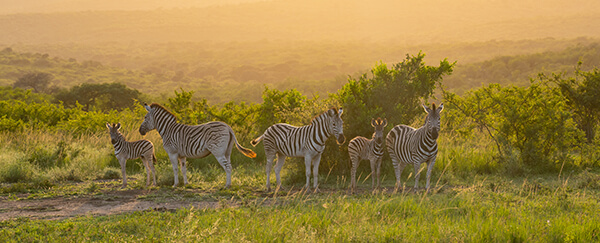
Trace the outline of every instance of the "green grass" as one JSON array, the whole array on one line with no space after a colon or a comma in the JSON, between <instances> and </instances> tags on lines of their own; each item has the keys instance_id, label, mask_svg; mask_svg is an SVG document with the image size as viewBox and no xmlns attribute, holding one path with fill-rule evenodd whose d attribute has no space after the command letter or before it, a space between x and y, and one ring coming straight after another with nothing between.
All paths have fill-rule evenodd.
<instances>
[{"instance_id":1,"label":"green grass","mask_svg":"<svg viewBox=\"0 0 600 243\"><path fill-rule=\"evenodd\" d=\"M219 208L211 209L184 208L173 212L148 211L101 217L83 216L58 221L19 219L0 222L0 237L17 242L40 241L186 241L250 241L301 242L312 241L327 242L368 241L372 242L401 241L420 241L528 242L532 241L555 242L588 242L600 240L600 224L598 212L600 195L598 189L579 187L581 178L560 179L546 178L528 179L524 178L508 179L504 177L478 177L472 186L449 187L437 192L402 193L394 194L387 193L365 194L350 196L342 192L315 194L294 193L280 197L260 197L241 199L219 197L223 202ZM184 190L176 191L170 197L185 196ZM208 200L201 197L187 196L191 200ZM221 192L212 192L214 196Z\"/></svg>"},{"instance_id":2,"label":"green grass","mask_svg":"<svg viewBox=\"0 0 600 243\"><path fill-rule=\"evenodd\" d=\"M0 222L0 238L16 242L142 241L146 242L163 241L306 242L387 242L391 241L514 242L583 242L600 241L600 172L597 167L573 166L556 174L510 174L503 164L494 158L494 145L484 138L463 139L447 133L440 142L440 152L432 177L433 190L413 192L414 172L409 166L404 171L402 181L407 190L395 193L392 189L395 182L393 172L386 170L382 176L384 189L372 193L370 170L360 166L358 185L359 194L349 195L347 175L332 174L322 170L319 180L322 193L315 194L298 191L304 184L304 171L302 162L294 159L287 161L282 172L284 190L275 194L265 192L264 161L247 159L234 150L232 157L233 169L232 188L224 189L225 174L213 157L189 160L188 185L172 189L173 175L171 165L157 137L149 137L156 144L158 161L156 168L158 185L136 199L163 203L173 201L219 203L216 208L182 208L174 211L154 210L106 216L85 216L56 220L18 218ZM145 189L145 171L140 161L129 161L127 169L129 186L121 190L121 173L115 162L107 136L90 135L77 138L50 133L31 136L23 134L0 135L0 199L5 200L37 200L47 198L66 198L89 197L109 200L116 191L125 193L129 190ZM421 188L425 185L426 176L422 174L420 182ZM390 161L384 160L384 168L391 168ZM48 160L64 160L59 163ZM276 182L272 174L272 186ZM65 141L60 146L56 141ZM38 156L33 161L31 154Z\"/></svg>"}]
</instances>

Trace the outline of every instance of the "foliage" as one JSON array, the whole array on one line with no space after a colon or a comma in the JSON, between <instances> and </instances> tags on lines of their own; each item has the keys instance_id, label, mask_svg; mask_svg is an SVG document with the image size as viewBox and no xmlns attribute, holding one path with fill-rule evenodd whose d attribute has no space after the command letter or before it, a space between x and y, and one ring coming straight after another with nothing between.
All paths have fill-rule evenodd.
<instances>
[{"instance_id":1,"label":"foliage","mask_svg":"<svg viewBox=\"0 0 600 243\"><path fill-rule=\"evenodd\" d=\"M137 90L129 88L123 84L119 83L107 83L97 84L83 83L83 84L71 87L69 90L63 90L55 95L55 99L68 107L77 107L78 104L81 104L84 111L90 111L93 106L103 111L118 110L122 110L126 108L131 108L139 97L141 93Z\"/></svg>"},{"instance_id":2,"label":"foliage","mask_svg":"<svg viewBox=\"0 0 600 243\"><path fill-rule=\"evenodd\" d=\"M462 97L450 92L444 91L444 98L447 102L449 120L454 124L450 129L454 128L471 130L477 128L484 130L496 143L499 155L506 163L507 168L522 168L517 163L522 163L528 167L539 171L556 170L560 169L562 163L566 162L569 149L578 142L579 135L567 106L557 90L544 85L538 81L532 80L531 85L525 88L513 86L504 87L498 84L493 84L468 92ZM518 161L512 161L510 157L515 156L515 151Z\"/></svg>"},{"instance_id":3,"label":"foliage","mask_svg":"<svg viewBox=\"0 0 600 243\"><path fill-rule=\"evenodd\" d=\"M51 86L53 79L54 78L52 74L43 72L37 72L33 73L28 73L19 78L13 85L14 88L32 89L36 93L52 93L56 88Z\"/></svg>"},{"instance_id":4,"label":"foliage","mask_svg":"<svg viewBox=\"0 0 600 243\"><path fill-rule=\"evenodd\" d=\"M559 74L555 74L550 78L543 76L540 78L549 79L549 81L557 85L561 93L565 98L569 107L574 115L574 119L578 126L578 128L585 132L588 144L594 141L596 127L600 119L600 89L600 72L597 67L588 72L580 70L583 63L579 62L574 77L566 78Z\"/></svg>"}]
</instances>

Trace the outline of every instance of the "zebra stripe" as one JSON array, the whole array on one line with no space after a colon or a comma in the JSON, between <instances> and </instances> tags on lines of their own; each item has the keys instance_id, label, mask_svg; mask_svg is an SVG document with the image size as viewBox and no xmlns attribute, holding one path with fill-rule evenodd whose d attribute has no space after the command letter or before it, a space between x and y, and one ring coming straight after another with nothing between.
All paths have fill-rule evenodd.
<instances>
[{"instance_id":1,"label":"zebra stripe","mask_svg":"<svg viewBox=\"0 0 600 243\"><path fill-rule=\"evenodd\" d=\"M108 129L111 137L111 142L115 150L115 155L119 162L122 170L123 186L125 188L127 184L126 169L126 160L141 158L146 169L147 175L147 181L146 186L149 186L150 182L150 174L153 174L153 185L156 186L156 176L154 166L154 162L156 162L156 158L154 152L154 147L151 141L145 140L141 140L130 142L128 142L119 130L121 127L120 123L111 125L106 123Z\"/></svg>"},{"instance_id":2,"label":"zebra stripe","mask_svg":"<svg viewBox=\"0 0 600 243\"><path fill-rule=\"evenodd\" d=\"M188 125L177 123L175 116L165 108L155 103L151 105L143 104L148 112L139 130L140 134L144 135L150 131L156 129L163 139L163 147L168 154L173 167L174 177L174 186L179 185L178 174L178 162L181 162L181 171L183 176L184 184L188 184L186 173L186 158L202 158L207 156L213 154L225 171L227 178L225 187L229 189L231 182L231 174L232 168L230 158L231 152L234 145L246 156L252 158L257 156L252 150L243 147L239 144L231 127L225 123L221 122L210 122L198 125Z\"/></svg>"},{"instance_id":3,"label":"zebra stripe","mask_svg":"<svg viewBox=\"0 0 600 243\"><path fill-rule=\"evenodd\" d=\"M254 147L263 140L267 162L266 169L266 184L267 190L270 190L270 171L274 159L277 158L278 160L275 166L275 171L278 188L281 186L280 173L286 157L303 157L305 161L306 173L306 183L305 188L309 188L311 169L311 163L313 166L313 175L314 179L313 184L315 190L317 190L318 182L318 169L322 152L324 151L326 141L330 136L334 135L340 145L345 142L345 138L343 134L343 122L341 118L343 110L341 109L332 108L313 119L310 125L298 127L287 124L281 123L270 126L262 135L250 142Z\"/></svg>"},{"instance_id":4,"label":"zebra stripe","mask_svg":"<svg viewBox=\"0 0 600 243\"><path fill-rule=\"evenodd\" d=\"M386 140L386 144L395 170L396 178L396 187L400 187L400 178L403 170L407 164L414 164L415 183L414 188L418 190L418 183L420 175L419 170L422 162L427 164L427 177L426 188L429 189L431 172L435 163L438 150L437 145L437 140L440 128L440 113L443 109L443 103L437 109L434 103L431 109L423 105L423 107L428 114L425 120L425 124L421 128L417 129L404 125L395 126L388 134Z\"/></svg>"},{"instance_id":5,"label":"zebra stripe","mask_svg":"<svg viewBox=\"0 0 600 243\"><path fill-rule=\"evenodd\" d=\"M380 167L384 151L383 146L383 131L385 127L388 124L386 119L376 118L378 120L372 119L371 124L375 129L371 140L361 136L356 137L349 142L348 148L349 156L351 160L352 167L351 168L351 187L352 193L356 188L356 173L360 160L369 160L371 166L372 188L376 189L375 178L377 178L377 189L380 185Z\"/></svg>"}]
</instances>

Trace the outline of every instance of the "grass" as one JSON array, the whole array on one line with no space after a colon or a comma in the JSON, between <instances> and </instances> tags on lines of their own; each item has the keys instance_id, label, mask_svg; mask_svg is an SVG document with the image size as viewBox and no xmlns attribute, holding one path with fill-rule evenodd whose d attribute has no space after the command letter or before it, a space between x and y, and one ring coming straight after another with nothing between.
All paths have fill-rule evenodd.
<instances>
[{"instance_id":1,"label":"grass","mask_svg":"<svg viewBox=\"0 0 600 243\"><path fill-rule=\"evenodd\" d=\"M0 222L0 237L16 242L31 241L161 241L251 241L285 242L328 241L342 242L353 241L462 241L527 242L531 241L558 242L588 242L600 240L600 223L598 213L600 195L597 189L579 188L580 177L561 180L553 177L532 179L524 178L508 179L502 176L474 178L478 182L469 186L449 187L436 192L363 194L351 196L343 192L308 194L298 192L279 197L249 197L226 199L229 195L220 197L217 192L210 193L224 201L221 207L203 209L185 208L174 211L147 211L102 217L82 216L58 221L19 219ZM186 196L186 189L174 191L170 198L186 197L190 200L208 200L204 197Z\"/></svg>"},{"instance_id":2,"label":"grass","mask_svg":"<svg viewBox=\"0 0 600 243\"><path fill-rule=\"evenodd\" d=\"M382 174L382 190L371 192L370 169L359 169L359 194L349 195L347 175L321 172L319 180L322 193L315 194L298 191L305 184L303 163L293 159L287 161L282 172L283 190L276 193L265 193L264 161L247 159L234 150L232 157L233 169L232 188L224 189L225 174L213 157L189 160L188 185L172 189L173 177L172 169L158 138L150 137L156 146L158 162L156 166L158 185L136 199L158 202L182 201L187 202L218 202L219 207L197 208L183 208L176 210L154 210L106 216L81 216L59 220L43 220L20 218L0 222L0 238L15 242L48 241L156 241L313 242L346 242L429 241L522 242L526 241L561 242L587 242L600 240L600 172L597 167L565 170L559 173L512 175L494 158L493 145L486 138L464 139L447 133L446 139L440 140L440 151L432 177L433 190L413 192L414 177L412 168L406 168L401 181L407 190L393 193L394 175L389 169ZM51 198L93 197L99 199L110 199L109 192L145 189L146 173L140 161L129 161L127 167L129 187L120 190L121 178L120 168L116 167L108 137L91 135L74 138L56 133L44 134L0 134L0 199L5 200L33 200ZM425 185L426 175L421 175L421 188ZM383 160L384 168L392 167L390 162ZM274 174L271 183L275 184Z\"/></svg>"}]
</instances>

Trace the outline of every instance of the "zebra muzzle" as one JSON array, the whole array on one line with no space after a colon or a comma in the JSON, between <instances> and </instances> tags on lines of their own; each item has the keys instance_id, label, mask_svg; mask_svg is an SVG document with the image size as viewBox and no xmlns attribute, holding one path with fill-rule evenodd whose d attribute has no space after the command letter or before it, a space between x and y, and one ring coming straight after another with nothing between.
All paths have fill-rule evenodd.
<instances>
[{"instance_id":1,"label":"zebra muzzle","mask_svg":"<svg viewBox=\"0 0 600 243\"><path fill-rule=\"evenodd\" d=\"M346 140L344 135L342 134L341 134L337 136L337 141L338 145L340 145L344 144L345 140Z\"/></svg>"}]
</instances>

